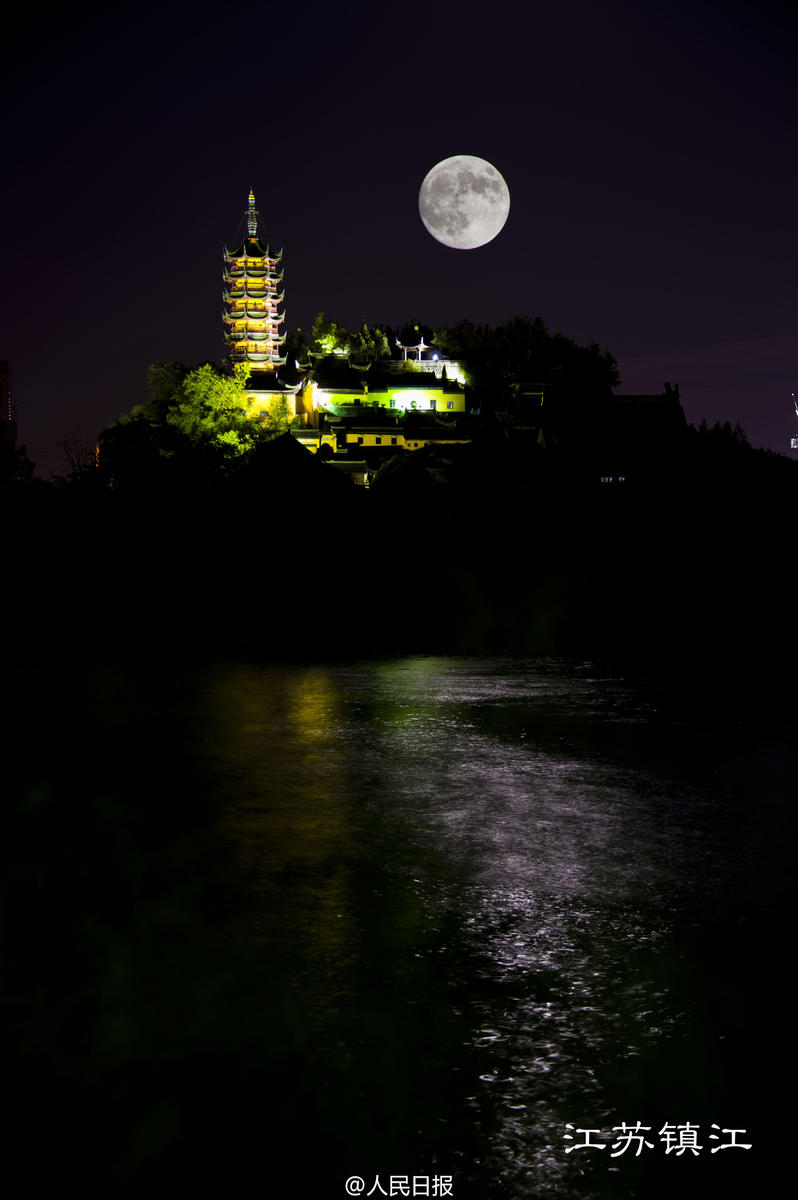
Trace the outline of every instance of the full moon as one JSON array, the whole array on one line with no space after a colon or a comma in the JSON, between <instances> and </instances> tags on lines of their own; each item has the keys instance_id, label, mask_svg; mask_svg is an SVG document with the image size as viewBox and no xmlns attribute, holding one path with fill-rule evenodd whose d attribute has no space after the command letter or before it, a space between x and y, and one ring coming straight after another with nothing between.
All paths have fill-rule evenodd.
<instances>
[{"instance_id":1,"label":"full moon","mask_svg":"<svg viewBox=\"0 0 798 1200\"><path fill-rule=\"evenodd\" d=\"M497 169L484 159L467 155L458 155L443 160L433 167L424 179L419 192L419 212L423 223L430 234L444 245L459 249L472 249L483 245L494 239L504 226L509 212L510 196L507 184Z\"/></svg>"}]
</instances>

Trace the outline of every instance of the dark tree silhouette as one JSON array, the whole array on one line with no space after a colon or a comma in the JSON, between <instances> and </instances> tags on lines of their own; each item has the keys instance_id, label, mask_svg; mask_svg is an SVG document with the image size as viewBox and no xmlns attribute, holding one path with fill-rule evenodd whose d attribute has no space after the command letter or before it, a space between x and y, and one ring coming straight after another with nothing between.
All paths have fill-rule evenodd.
<instances>
[{"instance_id":1,"label":"dark tree silhouette","mask_svg":"<svg viewBox=\"0 0 798 1200\"><path fill-rule=\"evenodd\" d=\"M546 422L555 440L576 443L589 440L607 402L620 381L616 360L609 352L603 352L595 342L583 347L561 333L550 333L542 319L517 316L500 326L475 325L466 320L453 327L435 329L435 343L445 355L462 363L469 377L475 403L487 418L513 408L519 383L538 383L546 387Z\"/></svg>"}]
</instances>

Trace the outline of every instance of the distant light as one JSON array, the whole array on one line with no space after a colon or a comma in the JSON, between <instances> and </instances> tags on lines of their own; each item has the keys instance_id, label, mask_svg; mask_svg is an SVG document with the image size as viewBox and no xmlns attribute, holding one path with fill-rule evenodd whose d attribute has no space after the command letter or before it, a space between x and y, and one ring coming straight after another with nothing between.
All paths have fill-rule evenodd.
<instances>
[{"instance_id":1,"label":"distant light","mask_svg":"<svg viewBox=\"0 0 798 1200\"><path fill-rule=\"evenodd\" d=\"M433 360L436 361L440 360L439 359L438 353L433 355Z\"/></svg>"}]
</instances>

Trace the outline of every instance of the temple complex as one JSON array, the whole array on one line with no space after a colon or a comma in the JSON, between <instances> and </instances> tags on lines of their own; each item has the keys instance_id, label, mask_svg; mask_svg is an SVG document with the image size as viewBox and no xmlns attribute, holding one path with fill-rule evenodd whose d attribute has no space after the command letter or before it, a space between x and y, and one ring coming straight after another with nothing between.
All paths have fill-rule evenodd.
<instances>
[{"instance_id":1,"label":"temple complex","mask_svg":"<svg viewBox=\"0 0 798 1200\"><path fill-rule=\"evenodd\" d=\"M250 191L247 209L241 221L246 223L246 238L234 249L224 248L224 337L229 365L245 364L251 370L246 385L253 417L269 412L297 418L293 434L309 449L348 455L353 447L416 448L430 444L470 441L457 424L457 417L465 414L465 392L455 364L439 361L422 339L414 346L401 346L403 360L357 365L337 354L317 355L301 369L297 363L286 366L284 323L282 250L275 252L259 237L254 191ZM408 414L428 416L432 423L422 434L415 427L409 440L399 428ZM387 428L372 429L375 422Z\"/></svg>"}]
</instances>

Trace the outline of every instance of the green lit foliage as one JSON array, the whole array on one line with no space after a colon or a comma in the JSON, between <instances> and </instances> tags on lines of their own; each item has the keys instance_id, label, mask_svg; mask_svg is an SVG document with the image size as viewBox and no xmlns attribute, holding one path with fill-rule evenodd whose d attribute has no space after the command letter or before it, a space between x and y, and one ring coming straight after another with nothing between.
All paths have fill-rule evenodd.
<instances>
[{"instance_id":1,"label":"green lit foliage","mask_svg":"<svg viewBox=\"0 0 798 1200\"><path fill-rule=\"evenodd\" d=\"M283 396L277 396L271 400L267 412L260 415L261 428L270 436L277 436L288 432L300 423L298 417L292 416L287 399ZM258 440L264 441L262 434Z\"/></svg>"},{"instance_id":2,"label":"green lit foliage","mask_svg":"<svg viewBox=\"0 0 798 1200\"><path fill-rule=\"evenodd\" d=\"M248 366L237 363L230 374L207 362L192 370L180 363L157 363L149 369L151 400L122 417L99 436L100 462L106 478L113 482L143 474L163 476L170 464L193 470L227 471L241 463L262 443L289 431L294 421L284 398L275 398L267 412L252 413L252 404L247 394Z\"/></svg>"},{"instance_id":3,"label":"green lit foliage","mask_svg":"<svg viewBox=\"0 0 798 1200\"><path fill-rule=\"evenodd\" d=\"M187 374L175 390L165 416L166 421L196 446L217 446L225 456L236 457L251 451L262 438L262 428L249 417L250 402L244 385L249 373L244 364L236 364L232 375L224 374L211 364L206 363Z\"/></svg>"},{"instance_id":4,"label":"green lit foliage","mask_svg":"<svg viewBox=\"0 0 798 1200\"><path fill-rule=\"evenodd\" d=\"M359 329L351 331L345 326L328 318L325 313L319 312L315 318L312 331L313 346L317 353L334 354L348 357L358 363L372 362L390 357L390 346L385 332L378 327L370 327L364 320Z\"/></svg>"},{"instance_id":5,"label":"green lit foliage","mask_svg":"<svg viewBox=\"0 0 798 1200\"><path fill-rule=\"evenodd\" d=\"M348 355L350 350L350 340L348 331L346 327L328 318L324 312L319 312L314 321L312 329L312 344L317 353Z\"/></svg>"}]
</instances>

